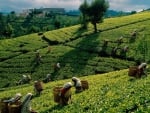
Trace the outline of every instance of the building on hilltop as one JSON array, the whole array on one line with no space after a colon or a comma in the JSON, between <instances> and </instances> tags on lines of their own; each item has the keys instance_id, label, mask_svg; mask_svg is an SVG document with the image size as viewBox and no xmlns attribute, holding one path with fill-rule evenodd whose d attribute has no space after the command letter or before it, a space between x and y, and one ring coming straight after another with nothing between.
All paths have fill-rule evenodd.
<instances>
[{"instance_id":1,"label":"building on hilltop","mask_svg":"<svg viewBox=\"0 0 150 113\"><path fill-rule=\"evenodd\" d=\"M41 8L42 12L47 13L47 12L52 13L61 14L65 14L66 13L64 8L42 8L42 10Z\"/></svg>"},{"instance_id":2,"label":"building on hilltop","mask_svg":"<svg viewBox=\"0 0 150 113\"><path fill-rule=\"evenodd\" d=\"M27 16L31 13L33 13L40 17L44 17L45 15L45 14L49 13L49 14L53 13L51 14L58 14L62 15L66 14L66 12L64 8L41 8L37 9L33 8L35 9L27 9L22 11L22 13L20 13L20 16L26 17Z\"/></svg>"}]
</instances>

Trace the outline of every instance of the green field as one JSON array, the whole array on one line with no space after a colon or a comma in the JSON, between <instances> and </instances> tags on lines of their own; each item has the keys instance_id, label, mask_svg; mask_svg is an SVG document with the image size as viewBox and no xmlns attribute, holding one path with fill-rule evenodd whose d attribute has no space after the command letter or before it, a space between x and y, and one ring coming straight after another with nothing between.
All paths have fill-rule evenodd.
<instances>
[{"instance_id":1,"label":"green field","mask_svg":"<svg viewBox=\"0 0 150 113\"><path fill-rule=\"evenodd\" d=\"M72 87L72 103L66 106L62 107L58 105L54 102L53 97L53 89L55 86L59 86L64 84L66 82L71 81L71 77L70 79L56 81L45 84L42 85L44 85L44 89L40 97L37 97L33 98L31 105L33 109L39 112L40 113L126 113L132 113L130 112L139 113L149 113L150 111L150 93L149 95L150 87L150 75L147 76L140 79L135 79L128 76L128 71L127 69L125 70L117 71L104 74L96 75L91 75L83 77L80 77L81 80L87 80L89 83L89 89L77 94L75 93L75 89L76 88ZM5 89L5 91L1 91L0 96L0 98L13 96L17 93L20 92L23 96L30 92L34 94L33 89L33 84L28 84L30 85L21 86Z\"/></svg>"}]
</instances>

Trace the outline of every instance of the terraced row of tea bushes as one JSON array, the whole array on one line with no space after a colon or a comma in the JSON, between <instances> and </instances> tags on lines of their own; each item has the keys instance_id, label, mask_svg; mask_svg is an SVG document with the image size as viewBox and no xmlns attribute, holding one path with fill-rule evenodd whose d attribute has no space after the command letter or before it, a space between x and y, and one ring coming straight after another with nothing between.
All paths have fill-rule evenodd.
<instances>
[{"instance_id":1,"label":"terraced row of tea bushes","mask_svg":"<svg viewBox=\"0 0 150 113\"><path fill-rule=\"evenodd\" d=\"M42 63L40 68L38 72L34 74L42 73L41 74L41 75L45 75L43 73L47 74L48 73L52 73L54 78L57 79L63 79L78 75L78 76L91 74L98 73L102 73L111 71L116 70L127 68L131 65L134 65L134 62L129 62L127 61L110 58L103 58L98 56L98 54L92 54L88 52L84 51L81 52L79 49L70 48L65 46L60 46L60 48L56 48L59 50L55 50L53 51L58 51L59 54L56 59L58 60L55 62L60 62L61 66L61 68L58 72L54 73L53 64L54 66L55 61L52 61L51 58L51 53L45 56L43 60L43 61L47 61L49 62ZM106 62L109 62L107 68L105 64L106 64ZM115 64L117 64L115 67L114 62L120 62ZM61 54L62 51L62 56ZM49 65L51 66L48 66ZM47 69L49 70L46 70ZM43 71L44 70L46 71Z\"/></svg>"},{"instance_id":2,"label":"terraced row of tea bushes","mask_svg":"<svg viewBox=\"0 0 150 113\"><path fill-rule=\"evenodd\" d=\"M108 30L108 29L112 30L111 29L116 27L116 28L125 26L130 24L134 24L140 22L150 19L149 17L150 15L148 10L147 12L143 12L139 13L133 15L125 16L114 18L105 19L103 23L104 24L99 24L98 27L98 29Z\"/></svg>"},{"instance_id":3,"label":"terraced row of tea bushes","mask_svg":"<svg viewBox=\"0 0 150 113\"><path fill-rule=\"evenodd\" d=\"M40 49L40 54L42 57L42 61L43 62L38 65L36 64L35 57L35 53L33 52L29 52L25 54L20 55L11 59L9 59L0 63L1 80L0 81L1 87L5 86L8 83L12 83L9 85L14 85L16 80L17 81L21 78L23 74L31 74L32 79L35 80L39 79L41 80L45 78L48 73L52 73L52 78L53 80L64 79L69 78L73 76L83 76L91 74L108 72L111 71L127 68L131 65L134 65L134 62L129 62L127 61L110 58L103 58L98 56L98 54L92 54L88 52L82 51L82 52L78 49L76 49L64 46L52 46L52 49L50 53L47 53L47 48L43 49ZM54 69L54 65L58 62L60 62L61 68L59 71L55 72ZM116 62L116 65L113 64Z\"/></svg>"},{"instance_id":4,"label":"terraced row of tea bushes","mask_svg":"<svg viewBox=\"0 0 150 113\"><path fill-rule=\"evenodd\" d=\"M0 50L1 52L0 61L6 60L15 56L22 54L24 54L31 51L36 51L38 49L45 47L47 47L48 43L47 45L47 42L43 41L37 34L30 34L32 35L27 35L19 37L12 39L1 40L0 43Z\"/></svg>"},{"instance_id":5,"label":"terraced row of tea bushes","mask_svg":"<svg viewBox=\"0 0 150 113\"><path fill-rule=\"evenodd\" d=\"M150 36L149 31L150 27L149 26L150 20L148 20L146 21L137 23L133 25L130 25L115 29L108 31L103 32L92 35L87 36L82 38L80 38L71 42L66 43L65 45L72 47L79 48L79 49L95 53L100 53L100 55L103 55L105 53L101 53L101 51L106 53L109 56L111 56L111 53L114 48L114 47L118 47L119 50L118 50L116 54L119 56L121 55L121 49L122 49L126 46L130 47L129 48L129 50L126 55L127 55L127 58L131 58L136 60L140 55L141 57L144 55L139 52L140 49L139 48L140 43L144 41L145 39L145 42L141 45L149 47L148 42L149 44L149 40L148 36ZM137 36L134 42L130 42L130 33L136 29L137 31ZM145 60L148 61L150 60L149 57L150 50L149 52L148 48L146 52L147 52ZM122 35L123 37L123 43L119 44L117 41ZM105 47L104 44L104 40L108 40L108 43ZM144 44L148 43L147 44L147 45ZM144 46L143 49L145 48ZM141 51L143 51L142 49Z\"/></svg>"},{"instance_id":6,"label":"terraced row of tea bushes","mask_svg":"<svg viewBox=\"0 0 150 113\"><path fill-rule=\"evenodd\" d=\"M53 68L55 63L57 63L59 57L63 55L64 53L65 51L63 50L70 51L68 50L70 49L61 47L57 46L59 47L53 47L51 53L47 53L47 48L43 49L40 49L40 54L42 57L42 63L40 65L36 65L35 57L35 53L34 51L26 53L4 61L0 63L0 67L1 77L0 81L1 87L5 86L5 84L11 82L11 85L14 85L14 82L19 80L23 74L33 74L32 76L33 80L43 78L45 77L47 73L53 72L54 68Z\"/></svg>"},{"instance_id":7,"label":"terraced row of tea bushes","mask_svg":"<svg viewBox=\"0 0 150 113\"><path fill-rule=\"evenodd\" d=\"M77 26L67 27L69 28L64 28L52 31L46 32L44 34L44 38L48 40L46 41L48 41L50 45L53 45L62 43L69 42L83 36L87 34L87 35L93 32L89 31L91 30L86 30L80 29L80 25L75 25Z\"/></svg>"},{"instance_id":8,"label":"terraced row of tea bushes","mask_svg":"<svg viewBox=\"0 0 150 113\"><path fill-rule=\"evenodd\" d=\"M75 92L74 88L72 88L72 103L66 106L62 107L58 106L53 100L53 89L55 86L59 86L64 84L66 82L71 81L71 79L62 80L58 81L51 82L47 84L44 84L44 89L41 96L40 97L36 97L32 99L32 105L31 103L32 108L40 113L78 113L102 113L100 112L110 113L135 112L133 113L146 112L150 112L150 93L149 95L150 87L150 79L149 75L145 78L137 79L133 79L127 76L128 70L123 70L121 71L117 71L104 74L81 77L81 80L88 80L89 84L89 89L85 91L78 94L73 93ZM17 93L20 92L23 96L27 94L29 92L33 93L33 84L30 84L30 86L15 87L11 89L11 88L1 92L0 94L0 98L13 96Z\"/></svg>"}]
</instances>

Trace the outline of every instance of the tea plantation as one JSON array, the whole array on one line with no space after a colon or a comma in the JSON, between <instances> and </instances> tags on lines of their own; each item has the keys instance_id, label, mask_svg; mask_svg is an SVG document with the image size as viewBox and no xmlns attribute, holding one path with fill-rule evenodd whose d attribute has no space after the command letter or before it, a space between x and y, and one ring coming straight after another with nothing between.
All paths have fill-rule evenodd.
<instances>
[{"instance_id":1,"label":"tea plantation","mask_svg":"<svg viewBox=\"0 0 150 113\"><path fill-rule=\"evenodd\" d=\"M2 88L12 86L14 86L16 81L17 81L21 78L23 74L30 74L33 81L38 79L42 80L48 73L52 73L52 80L57 80L70 78L73 76L85 76L89 75L105 73L109 72L123 69L127 69L129 66L134 65L139 61L145 61L149 63L150 59L150 53L149 46L150 41L149 37L150 27L149 25L150 21L150 12L143 12L132 15L121 17L105 19L103 23L98 25L98 32L94 34L93 27L90 23L88 29L84 30L80 28L80 25L64 28L43 33L32 34L14 38L15 39L10 39L0 40L0 87ZM36 50L39 50L41 57L42 62L40 64L36 64L35 59L35 54ZM58 62L60 62L61 68L56 73L54 70L54 65ZM132 39L131 32L133 32L135 29L137 33L135 39ZM122 51L125 46L126 46L130 49L126 52ZM115 53L112 53L115 48L116 48Z\"/></svg>"},{"instance_id":2,"label":"tea plantation","mask_svg":"<svg viewBox=\"0 0 150 113\"><path fill-rule=\"evenodd\" d=\"M111 72L103 74L80 77L81 80L87 80L89 83L89 89L77 94L75 93L75 89L73 86L71 90L72 92L72 103L66 106L62 107L58 105L58 104L54 102L53 92L53 88L56 86L60 86L69 81L71 81L71 78L69 79L50 82L46 84L43 84L44 88L43 92L42 92L41 96L37 97L35 97L31 100L32 102L31 104L32 108L40 113L132 113L130 112L139 113L149 113L150 111L150 74L146 77L142 77L141 79L135 79L128 76L128 70L126 69L124 70ZM5 89L5 91L1 91L0 96L0 98L9 97L13 97L16 93L20 92L23 96L23 97L29 92L33 93L34 95L33 89L33 85L32 83L28 85L19 86Z\"/></svg>"}]
</instances>

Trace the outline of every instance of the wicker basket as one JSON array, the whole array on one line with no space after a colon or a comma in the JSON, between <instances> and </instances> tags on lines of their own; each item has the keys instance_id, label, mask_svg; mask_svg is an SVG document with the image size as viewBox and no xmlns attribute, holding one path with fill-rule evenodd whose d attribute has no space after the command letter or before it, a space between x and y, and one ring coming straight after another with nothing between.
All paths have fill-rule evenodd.
<instances>
[{"instance_id":1,"label":"wicker basket","mask_svg":"<svg viewBox=\"0 0 150 113\"><path fill-rule=\"evenodd\" d=\"M71 96L72 92L71 93L71 88L65 93L64 97L65 95L65 98L67 98Z\"/></svg>"},{"instance_id":2,"label":"wicker basket","mask_svg":"<svg viewBox=\"0 0 150 113\"><path fill-rule=\"evenodd\" d=\"M129 68L128 75L131 76L136 77L138 72L138 67L137 66L133 66Z\"/></svg>"},{"instance_id":3,"label":"wicker basket","mask_svg":"<svg viewBox=\"0 0 150 113\"><path fill-rule=\"evenodd\" d=\"M38 113L38 112L31 109L30 113Z\"/></svg>"},{"instance_id":4,"label":"wicker basket","mask_svg":"<svg viewBox=\"0 0 150 113\"><path fill-rule=\"evenodd\" d=\"M3 99L1 99L0 102L0 113L8 113L8 102L3 102L3 100L7 100L8 98L7 99L5 98Z\"/></svg>"},{"instance_id":5,"label":"wicker basket","mask_svg":"<svg viewBox=\"0 0 150 113\"><path fill-rule=\"evenodd\" d=\"M43 86L41 81L36 82L34 83L34 87L35 87L38 92L39 90L39 92L43 90Z\"/></svg>"},{"instance_id":6,"label":"wicker basket","mask_svg":"<svg viewBox=\"0 0 150 113\"><path fill-rule=\"evenodd\" d=\"M87 80L81 80L82 88L83 90L88 89L89 89L89 85Z\"/></svg>"},{"instance_id":7,"label":"wicker basket","mask_svg":"<svg viewBox=\"0 0 150 113\"><path fill-rule=\"evenodd\" d=\"M20 101L14 103L12 104L8 104L8 109L9 113L21 113L21 106L22 106Z\"/></svg>"},{"instance_id":8,"label":"wicker basket","mask_svg":"<svg viewBox=\"0 0 150 113\"><path fill-rule=\"evenodd\" d=\"M0 113L8 113L8 102L4 102L4 100L8 100L12 97L5 97L1 99L0 100Z\"/></svg>"},{"instance_id":9,"label":"wicker basket","mask_svg":"<svg viewBox=\"0 0 150 113\"><path fill-rule=\"evenodd\" d=\"M67 105L71 103L71 89L72 88L68 89L64 95L60 97L59 104L63 106L66 105Z\"/></svg>"},{"instance_id":10,"label":"wicker basket","mask_svg":"<svg viewBox=\"0 0 150 113\"><path fill-rule=\"evenodd\" d=\"M60 101L60 96L59 96L61 88L63 88L61 86L57 86L53 88L54 101L54 102L59 103Z\"/></svg>"}]
</instances>

